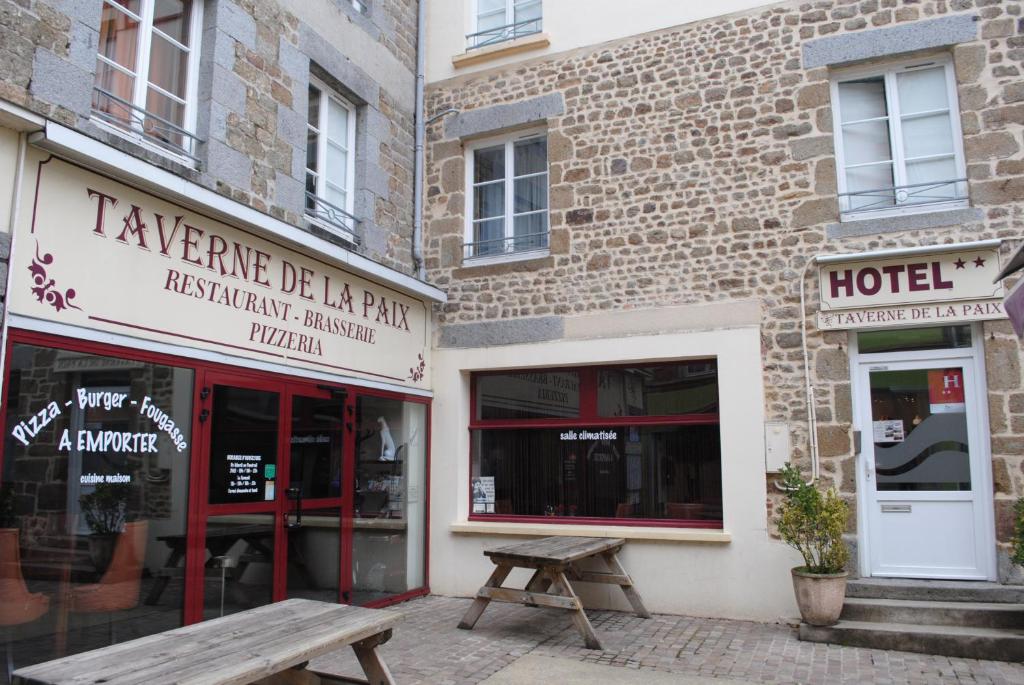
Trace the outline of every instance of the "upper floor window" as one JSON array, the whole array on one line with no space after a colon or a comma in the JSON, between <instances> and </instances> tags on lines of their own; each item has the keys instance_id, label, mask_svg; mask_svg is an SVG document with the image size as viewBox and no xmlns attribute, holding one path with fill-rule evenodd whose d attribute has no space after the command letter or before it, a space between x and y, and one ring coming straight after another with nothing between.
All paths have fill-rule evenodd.
<instances>
[{"instance_id":1,"label":"upper floor window","mask_svg":"<svg viewBox=\"0 0 1024 685\"><path fill-rule=\"evenodd\" d=\"M832 99L834 115L840 206L844 218L869 212L902 213L966 205L967 187L955 82L951 61L945 58L931 58L881 70L841 73L832 81Z\"/></svg>"},{"instance_id":2,"label":"upper floor window","mask_svg":"<svg viewBox=\"0 0 1024 685\"><path fill-rule=\"evenodd\" d=\"M496 257L519 252L545 250L548 246L548 175L546 134L534 132L480 142L467 148L467 196L468 200L465 257Z\"/></svg>"},{"instance_id":3,"label":"upper floor window","mask_svg":"<svg viewBox=\"0 0 1024 685\"><path fill-rule=\"evenodd\" d=\"M196 77L201 6L199 0L103 0L92 110L95 117L162 149L194 160L194 126L196 103Z\"/></svg>"},{"instance_id":4,"label":"upper floor window","mask_svg":"<svg viewBox=\"0 0 1024 685\"><path fill-rule=\"evenodd\" d=\"M309 88L308 109L306 180L306 213L313 223L351 242L355 242L355 225L357 221L353 214L354 190L354 157L356 125L356 113L353 105L328 89L324 84L312 79Z\"/></svg>"},{"instance_id":5,"label":"upper floor window","mask_svg":"<svg viewBox=\"0 0 1024 685\"><path fill-rule=\"evenodd\" d=\"M542 28L542 0L475 0L474 32L467 36L469 48L478 48L540 32Z\"/></svg>"}]
</instances>

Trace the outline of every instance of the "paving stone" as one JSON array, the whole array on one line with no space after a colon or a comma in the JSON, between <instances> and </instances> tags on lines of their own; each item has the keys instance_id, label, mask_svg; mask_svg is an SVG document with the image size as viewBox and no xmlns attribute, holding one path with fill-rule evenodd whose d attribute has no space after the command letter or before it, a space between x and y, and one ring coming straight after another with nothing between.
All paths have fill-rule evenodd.
<instances>
[{"instance_id":1,"label":"paving stone","mask_svg":"<svg viewBox=\"0 0 1024 685\"><path fill-rule=\"evenodd\" d=\"M627 669L635 677L634 671L675 674L680 683L720 679L723 685L739 682L820 685L840 683L867 683L897 685L951 683L985 683L1004 685L1024 683L1024 664L966 659L800 642L792 626L657 614L646 620L627 613L608 611L587 611L606 648L602 651L586 649L567 614L558 611L492 602L472 632L455 627L471 601L463 598L429 596L391 607L406 614L392 640L380 649L397 682L409 685L436 685L444 683L480 683L525 656L552 657L608 666L604 671L610 674L617 668ZM358 675L362 674L351 652L340 652L316 660L312 667L337 674Z\"/></svg>"}]
</instances>

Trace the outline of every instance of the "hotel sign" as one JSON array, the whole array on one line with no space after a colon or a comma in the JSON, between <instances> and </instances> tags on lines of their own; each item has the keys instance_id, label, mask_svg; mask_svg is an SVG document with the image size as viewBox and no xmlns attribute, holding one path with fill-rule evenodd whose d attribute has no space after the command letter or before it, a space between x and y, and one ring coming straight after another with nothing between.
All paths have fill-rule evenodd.
<instances>
[{"instance_id":1,"label":"hotel sign","mask_svg":"<svg viewBox=\"0 0 1024 685\"><path fill-rule=\"evenodd\" d=\"M429 348L427 307L419 300L263 238L180 207L53 157L38 161L36 183L27 183L22 206L28 208L17 230L18 249L11 264L13 279L9 305L14 314L229 354L238 357L413 386L423 385Z\"/></svg>"},{"instance_id":2,"label":"hotel sign","mask_svg":"<svg viewBox=\"0 0 1024 685\"><path fill-rule=\"evenodd\" d=\"M818 321L819 329L849 329L894 326L931 325L1006 318L1002 303L1003 287L992 282L1000 270L997 249L967 246L963 251L823 263L819 268L821 303Z\"/></svg>"}]
</instances>

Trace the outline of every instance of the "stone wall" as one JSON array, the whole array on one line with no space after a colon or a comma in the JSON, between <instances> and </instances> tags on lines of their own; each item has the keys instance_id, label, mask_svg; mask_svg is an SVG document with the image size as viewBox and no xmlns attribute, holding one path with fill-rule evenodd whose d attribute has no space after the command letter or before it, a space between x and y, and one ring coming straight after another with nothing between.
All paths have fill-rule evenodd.
<instances>
[{"instance_id":1,"label":"stone wall","mask_svg":"<svg viewBox=\"0 0 1024 685\"><path fill-rule=\"evenodd\" d=\"M531 340L534 320L539 341L561 326L551 322L584 314L752 299L761 306L767 417L793 426L794 457L807 467L806 413L802 388L798 284L811 255L1020 236L1024 217L1024 21L1021 3L1005 0L837 0L784 3L435 83L428 90L427 115L454 107L465 113L555 94L564 98L564 113L547 116L550 182L550 257L483 267L462 263L465 201L463 146L453 126L433 125L428 132L426 232L426 259L430 280L448 291L449 301L437 311L441 339L468 323L493 322L516 327L519 342ZM912 37L897 45L926 45L955 59L972 209L881 223L839 224L828 67L806 68L803 47L825 37L861 34L871 44L879 30L902 26ZM1007 541L1011 500L1024 492L1024 386L1021 378L1020 347L1006 321L984 324L999 540ZM854 505L855 481L847 333L820 333L810 324L811 367L815 385L823 475ZM817 308L816 279L808 274L808 318ZM936 47L949 26L961 34ZM924 26L931 19L954 19Z\"/></svg>"},{"instance_id":2,"label":"stone wall","mask_svg":"<svg viewBox=\"0 0 1024 685\"><path fill-rule=\"evenodd\" d=\"M307 96L311 69L353 102L358 111L355 213L360 253L396 269L411 273L413 130L413 96L415 81L416 0L379 0L362 14L347 0L206 0L203 4L196 132L200 140L195 167L173 161L95 125L90 116L102 3L98 0L0 0L0 97L66 125L291 224L308 228L304 214ZM333 241L332 235L314 228L314 232Z\"/></svg>"}]
</instances>

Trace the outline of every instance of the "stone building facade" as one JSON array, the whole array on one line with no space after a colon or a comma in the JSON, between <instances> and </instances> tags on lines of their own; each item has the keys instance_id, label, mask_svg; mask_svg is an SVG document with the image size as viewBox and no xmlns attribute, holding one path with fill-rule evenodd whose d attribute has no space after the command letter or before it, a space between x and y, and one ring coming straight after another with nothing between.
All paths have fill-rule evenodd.
<instances>
[{"instance_id":1,"label":"stone building facade","mask_svg":"<svg viewBox=\"0 0 1024 685\"><path fill-rule=\"evenodd\" d=\"M430 280L448 291L448 303L436 307L439 349L458 353L494 345L527 349L610 336L617 316L637 323L626 336L728 327L738 307L753 306L762 359L761 378L749 381L752 393L763 383L764 420L787 424L792 436L792 461L810 471L801 340L801 324L806 318L822 482L836 487L851 505L850 540L857 534L857 478L848 331L820 331L814 322L819 306L818 279L808 267L811 257L1002 239L1002 261L1016 249L1024 220L1024 20L1021 3L996 0L828 0L820 2L781 2L566 51L531 57L529 53L429 83L427 114L458 110L428 129L425 255ZM952 59L962 127L969 205L956 210L841 222L830 80L838 69L937 56ZM476 137L540 125L547 133L550 232L548 251L537 258L484 263L467 258L467 148ZM1005 557L1014 499L1024 494L1024 394L1020 344L1007 320L979 323L983 335L1000 579L1016 577ZM765 481L768 521L779 494L769 476ZM807 307L800 311L800 281L806 281ZM629 337L622 338L624 356L629 354Z\"/></svg>"},{"instance_id":2,"label":"stone building facade","mask_svg":"<svg viewBox=\"0 0 1024 685\"><path fill-rule=\"evenodd\" d=\"M354 217L359 253L408 274L411 270L413 135L417 4L411 1L389 0L365 5L347 0L325 0L315 3L265 0L213 0L202 4L195 113L195 164L188 164L136 144L96 124L91 117L103 2L5 1L0 10L2 70L0 98L38 114L273 217L332 240L332 233L310 226L304 218L308 88L312 74L354 104L357 120Z\"/></svg>"}]
</instances>

